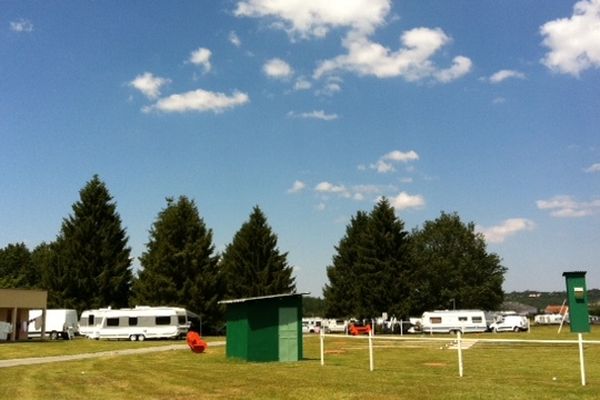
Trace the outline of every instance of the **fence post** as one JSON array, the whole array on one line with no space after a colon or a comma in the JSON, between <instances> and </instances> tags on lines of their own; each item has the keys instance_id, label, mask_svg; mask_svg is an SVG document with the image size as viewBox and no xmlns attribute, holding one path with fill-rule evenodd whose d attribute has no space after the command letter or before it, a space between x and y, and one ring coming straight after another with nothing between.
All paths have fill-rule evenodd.
<instances>
[{"instance_id":1,"label":"fence post","mask_svg":"<svg viewBox=\"0 0 600 400\"><path fill-rule=\"evenodd\" d=\"M463 375L463 366L462 351L462 347L461 332L459 329L457 332L457 343L458 353L459 371L459 375L462 379Z\"/></svg>"},{"instance_id":2,"label":"fence post","mask_svg":"<svg viewBox=\"0 0 600 400\"><path fill-rule=\"evenodd\" d=\"M581 382L582 386L586 386L586 382L585 365L584 361L583 342L583 338L582 333L578 333L579 349L580 368L581 376Z\"/></svg>"},{"instance_id":3,"label":"fence post","mask_svg":"<svg viewBox=\"0 0 600 400\"><path fill-rule=\"evenodd\" d=\"M370 371L373 371L374 369L373 351L372 340L372 333L370 329L369 332L369 336L368 340L369 346L369 355L370 367Z\"/></svg>"},{"instance_id":4,"label":"fence post","mask_svg":"<svg viewBox=\"0 0 600 400\"><path fill-rule=\"evenodd\" d=\"M320 332L320 358L321 366L324 366L324 338L325 336L324 329L321 329Z\"/></svg>"}]
</instances>

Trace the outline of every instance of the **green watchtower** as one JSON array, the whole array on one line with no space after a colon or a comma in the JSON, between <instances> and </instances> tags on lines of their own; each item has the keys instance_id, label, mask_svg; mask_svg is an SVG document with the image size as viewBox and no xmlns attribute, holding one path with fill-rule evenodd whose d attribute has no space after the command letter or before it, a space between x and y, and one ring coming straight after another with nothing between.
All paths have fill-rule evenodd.
<instances>
[{"instance_id":1,"label":"green watchtower","mask_svg":"<svg viewBox=\"0 0 600 400\"><path fill-rule=\"evenodd\" d=\"M570 326L571 332L578 333L590 332L588 301L588 296L586 286L585 277L586 271L575 271L571 272L564 272L563 275L566 279L567 292L567 296L569 308Z\"/></svg>"}]
</instances>

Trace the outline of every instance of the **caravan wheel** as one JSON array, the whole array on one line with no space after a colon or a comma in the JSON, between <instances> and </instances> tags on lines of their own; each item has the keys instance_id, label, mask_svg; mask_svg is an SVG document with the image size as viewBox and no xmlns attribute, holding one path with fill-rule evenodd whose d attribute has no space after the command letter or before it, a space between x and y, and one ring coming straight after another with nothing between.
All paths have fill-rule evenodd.
<instances>
[{"instance_id":1,"label":"caravan wheel","mask_svg":"<svg viewBox=\"0 0 600 400\"><path fill-rule=\"evenodd\" d=\"M143 335L138 335L137 338L138 341L143 341L145 340L145 336Z\"/></svg>"},{"instance_id":2,"label":"caravan wheel","mask_svg":"<svg viewBox=\"0 0 600 400\"><path fill-rule=\"evenodd\" d=\"M130 335L129 338L130 341L135 341L137 340L137 336L135 335Z\"/></svg>"},{"instance_id":3,"label":"caravan wheel","mask_svg":"<svg viewBox=\"0 0 600 400\"><path fill-rule=\"evenodd\" d=\"M58 333L56 331L52 331L49 336L50 339L52 340L56 340L58 337Z\"/></svg>"}]
</instances>

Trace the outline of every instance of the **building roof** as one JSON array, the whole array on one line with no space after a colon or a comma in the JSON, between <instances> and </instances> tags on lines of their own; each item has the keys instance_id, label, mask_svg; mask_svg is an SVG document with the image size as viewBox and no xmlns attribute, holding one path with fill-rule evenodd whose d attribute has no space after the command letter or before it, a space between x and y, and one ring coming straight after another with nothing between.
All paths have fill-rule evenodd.
<instances>
[{"instance_id":1,"label":"building roof","mask_svg":"<svg viewBox=\"0 0 600 400\"><path fill-rule=\"evenodd\" d=\"M229 304L242 303L252 301L268 299L283 298L288 297L308 295L311 293L309 292L304 292L300 293L295 293L281 294L253 297L236 299L219 301L218 304Z\"/></svg>"}]
</instances>

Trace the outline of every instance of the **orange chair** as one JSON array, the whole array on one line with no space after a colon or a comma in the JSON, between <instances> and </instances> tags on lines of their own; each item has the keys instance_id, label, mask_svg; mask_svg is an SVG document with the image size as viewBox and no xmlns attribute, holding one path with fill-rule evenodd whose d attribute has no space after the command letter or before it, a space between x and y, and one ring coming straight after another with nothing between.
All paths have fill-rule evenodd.
<instances>
[{"instance_id":1,"label":"orange chair","mask_svg":"<svg viewBox=\"0 0 600 400\"><path fill-rule=\"evenodd\" d=\"M186 340L188 345L193 352L198 353L202 353L208 346L206 342L202 340L200 335L196 332L195 331L191 331L187 333Z\"/></svg>"},{"instance_id":2,"label":"orange chair","mask_svg":"<svg viewBox=\"0 0 600 400\"><path fill-rule=\"evenodd\" d=\"M371 327L369 323L365 326L357 326L354 324L350 324L349 329L349 333L354 336L363 334L367 334L371 331Z\"/></svg>"}]
</instances>

